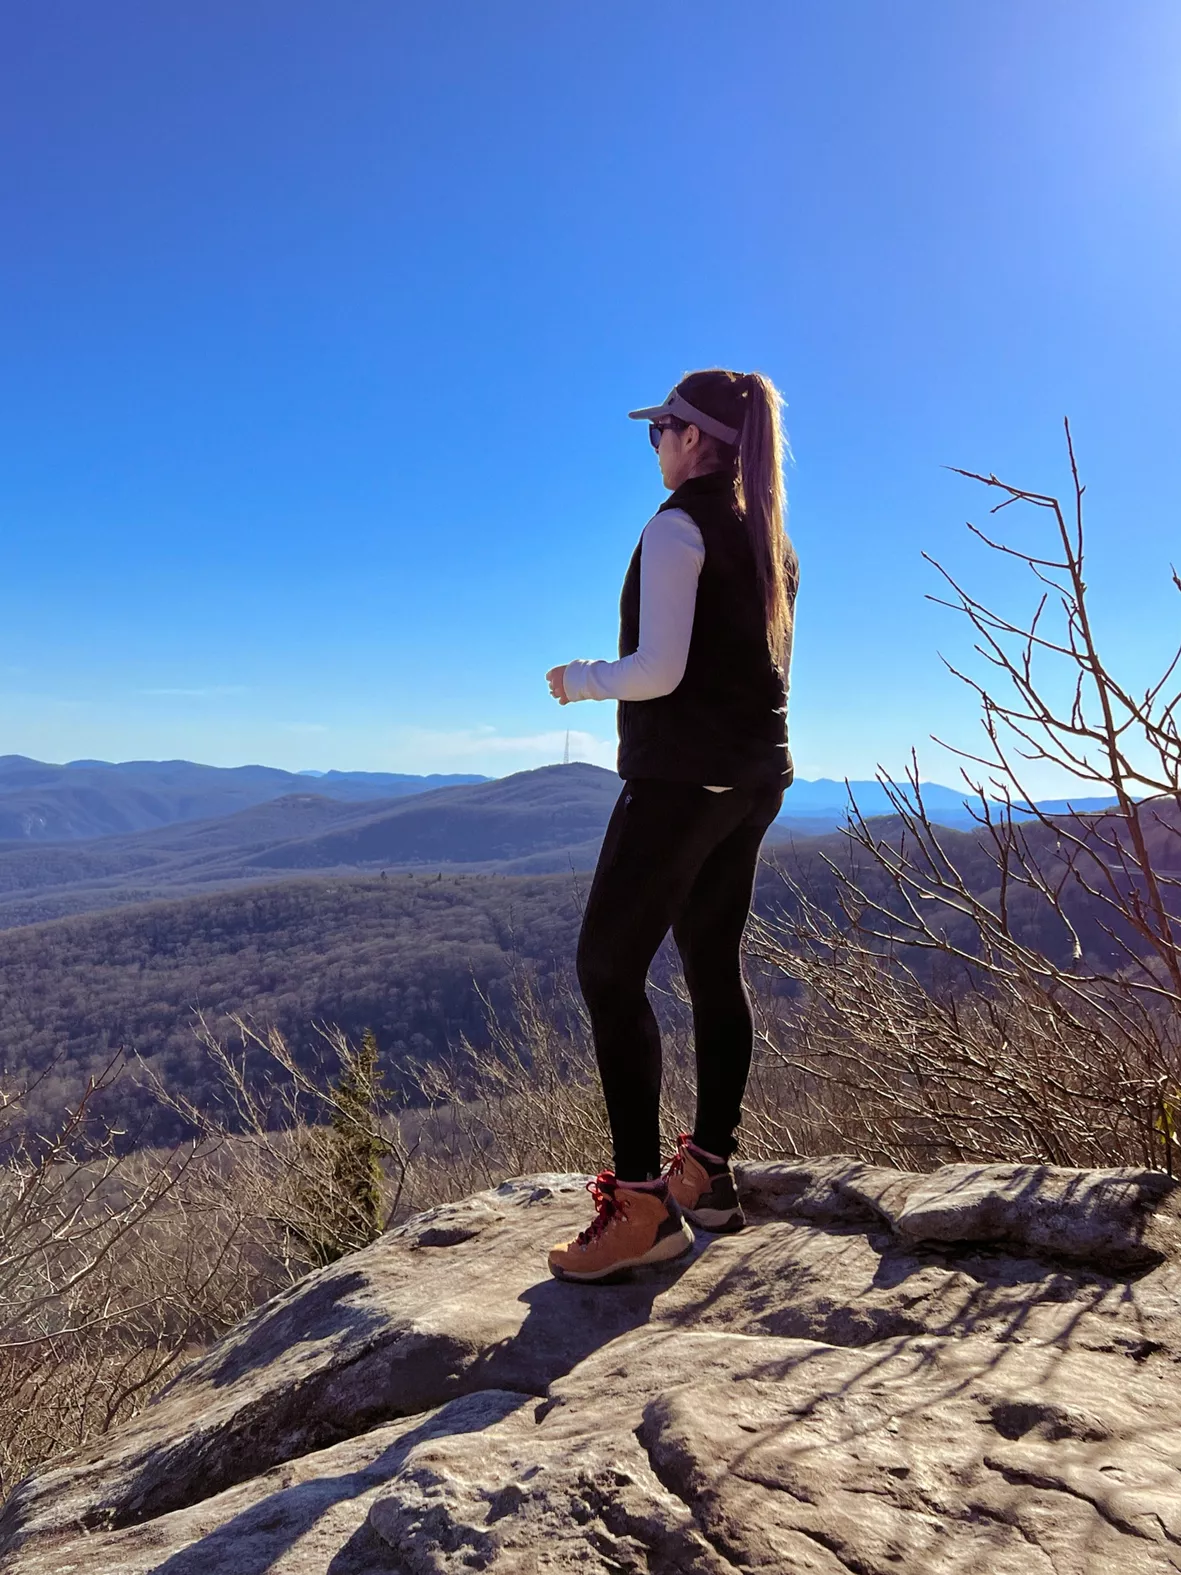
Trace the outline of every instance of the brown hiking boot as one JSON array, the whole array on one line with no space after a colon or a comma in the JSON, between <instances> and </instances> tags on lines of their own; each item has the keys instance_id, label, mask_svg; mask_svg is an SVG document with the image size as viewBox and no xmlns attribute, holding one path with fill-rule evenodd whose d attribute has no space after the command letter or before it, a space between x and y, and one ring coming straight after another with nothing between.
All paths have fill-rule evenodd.
<instances>
[{"instance_id":1,"label":"brown hiking boot","mask_svg":"<svg viewBox=\"0 0 1181 1575\"><path fill-rule=\"evenodd\" d=\"M611 1171L604 1171L587 1185L597 1206L595 1220L571 1242L554 1246L549 1255L549 1269L558 1278L576 1281L602 1281L641 1265L675 1261L691 1250L695 1241L676 1204L661 1191L635 1189L619 1182Z\"/></svg>"},{"instance_id":2,"label":"brown hiking boot","mask_svg":"<svg viewBox=\"0 0 1181 1575\"><path fill-rule=\"evenodd\" d=\"M741 1229L745 1223L729 1163L711 1161L693 1144L689 1134L681 1133L678 1138L677 1151L668 1163L666 1175L669 1193L692 1224L713 1233L730 1233Z\"/></svg>"}]
</instances>

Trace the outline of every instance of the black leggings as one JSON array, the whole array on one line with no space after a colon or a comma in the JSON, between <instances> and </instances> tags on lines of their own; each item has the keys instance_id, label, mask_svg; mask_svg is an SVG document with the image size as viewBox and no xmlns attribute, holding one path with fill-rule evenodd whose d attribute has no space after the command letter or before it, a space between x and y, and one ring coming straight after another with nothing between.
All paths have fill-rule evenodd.
<instances>
[{"instance_id":1,"label":"black leggings","mask_svg":"<svg viewBox=\"0 0 1181 1575\"><path fill-rule=\"evenodd\" d=\"M653 1178L661 1171L658 1118L662 1066L659 1029L644 988L650 963L671 924L692 1004L697 1072L697 1110L693 1139L706 1151L727 1157L733 1152L753 1045L753 1023L740 965L740 944L751 903L760 845L783 800L780 786L741 787L717 794L699 785L652 779L627 780L609 821L584 914L577 952L578 978L590 1018L613 1141L615 1174L630 1182Z\"/></svg>"}]
</instances>

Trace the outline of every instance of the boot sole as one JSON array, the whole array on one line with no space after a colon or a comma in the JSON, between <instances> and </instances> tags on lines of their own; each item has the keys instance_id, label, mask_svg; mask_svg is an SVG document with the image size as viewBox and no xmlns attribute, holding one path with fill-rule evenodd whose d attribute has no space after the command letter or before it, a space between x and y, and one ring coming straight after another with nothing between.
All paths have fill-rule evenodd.
<instances>
[{"instance_id":1,"label":"boot sole","mask_svg":"<svg viewBox=\"0 0 1181 1575\"><path fill-rule=\"evenodd\" d=\"M580 1273L565 1270L551 1265L550 1272L557 1279L579 1283L604 1283L623 1276L631 1270L640 1267L675 1262L694 1250L695 1242L691 1230L682 1222L681 1229L656 1242L646 1253L636 1258L620 1261L596 1272Z\"/></svg>"},{"instance_id":2,"label":"boot sole","mask_svg":"<svg viewBox=\"0 0 1181 1575\"><path fill-rule=\"evenodd\" d=\"M685 1217L695 1225L708 1232L715 1234L735 1233L743 1228L746 1222L741 1209L718 1210L712 1209L684 1210Z\"/></svg>"}]
</instances>

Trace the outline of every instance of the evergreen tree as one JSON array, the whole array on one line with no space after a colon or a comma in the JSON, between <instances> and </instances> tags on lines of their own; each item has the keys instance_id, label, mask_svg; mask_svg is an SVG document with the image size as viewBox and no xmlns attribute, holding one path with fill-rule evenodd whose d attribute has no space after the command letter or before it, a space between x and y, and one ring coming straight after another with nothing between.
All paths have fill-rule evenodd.
<instances>
[{"instance_id":1,"label":"evergreen tree","mask_svg":"<svg viewBox=\"0 0 1181 1575\"><path fill-rule=\"evenodd\" d=\"M306 1128L303 1140L303 1157L292 1216L286 1225L316 1267L321 1267L373 1242L382 1231L384 1183L382 1160L393 1150L381 1130L382 1092L376 1036L365 1028L359 1048L343 1041L339 1047L341 1067L326 1096L331 1110L330 1126Z\"/></svg>"},{"instance_id":2,"label":"evergreen tree","mask_svg":"<svg viewBox=\"0 0 1181 1575\"><path fill-rule=\"evenodd\" d=\"M375 1240L382 1228L382 1161L389 1149L380 1129L382 1075L378 1066L378 1046L373 1030L365 1028L359 1048L343 1058L340 1075L333 1086L332 1184L340 1219L342 1251L354 1250Z\"/></svg>"}]
</instances>

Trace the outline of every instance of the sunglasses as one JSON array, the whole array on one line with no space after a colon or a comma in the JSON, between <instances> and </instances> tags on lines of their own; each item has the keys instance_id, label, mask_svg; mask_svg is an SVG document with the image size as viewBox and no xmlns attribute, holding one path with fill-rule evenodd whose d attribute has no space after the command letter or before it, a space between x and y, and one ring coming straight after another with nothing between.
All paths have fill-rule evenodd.
<instances>
[{"instance_id":1,"label":"sunglasses","mask_svg":"<svg viewBox=\"0 0 1181 1575\"><path fill-rule=\"evenodd\" d=\"M667 430L679 431L687 424L675 418L669 418L662 424L651 422L648 429L650 443L655 450L659 449L663 433Z\"/></svg>"}]
</instances>

